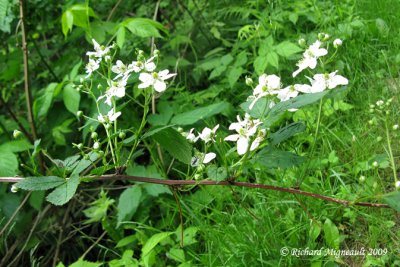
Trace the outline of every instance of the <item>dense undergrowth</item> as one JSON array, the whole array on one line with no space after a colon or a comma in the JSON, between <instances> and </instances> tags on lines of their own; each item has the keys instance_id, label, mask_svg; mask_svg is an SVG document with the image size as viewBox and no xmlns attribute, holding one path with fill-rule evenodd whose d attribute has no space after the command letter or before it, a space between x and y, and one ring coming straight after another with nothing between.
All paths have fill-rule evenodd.
<instances>
[{"instance_id":1,"label":"dense undergrowth","mask_svg":"<svg viewBox=\"0 0 400 267\"><path fill-rule=\"evenodd\" d=\"M24 91L24 69L19 5L13 0L0 0L0 90L0 177L56 176L69 179L65 186L81 176L79 188L70 194L71 199L47 196L47 200L60 206L55 206L46 201L47 192L17 190L9 183L0 183L0 266L324 266L399 266L400 262L399 193L387 198L387 193L397 191L399 158L399 125L400 4L397 0L296 1L282 0L260 1L85 1L26 1L25 12L30 86L33 102L33 116L37 130L37 140L29 140L20 127L31 133ZM321 73L336 71L350 81L346 87L329 90L329 94L294 112L284 111L275 118L260 116L267 132L265 137L257 130L262 141L254 151L246 150L250 158L238 156L236 142L224 142L224 138L235 133L228 127L247 111L253 116L265 102L261 97L252 111L247 107L254 99L248 99L262 74L278 75L285 86L298 81L307 84L316 72L307 68L294 79L292 75L305 49L320 38L330 54L316 67ZM145 61L156 54L157 71L168 69L177 75L168 77L166 91L154 86L151 94L137 88L139 84L154 82L151 77L131 71L124 103L114 94L110 105L115 113L121 111L117 127L110 116L103 121L97 117L109 110L102 97L100 107L93 104L104 88L113 87L99 74L87 75L88 51L93 51L93 39L105 47L112 46L112 59L124 62ZM167 186L122 180L104 181L81 178L89 174L74 171L76 166L89 159L99 160L94 166L84 165L90 175L119 174L167 179L225 180L232 176L241 181L295 188L353 202L389 203L392 209L344 205L289 193L261 189L224 186ZM196 133L207 127L211 130L219 124L217 131L196 143L196 165L192 159L192 151L175 148L187 144L183 134L194 128ZM323 250L322 255L285 255L283 248L314 251ZM332 252L366 249L366 255L340 256ZM104 57L98 68L105 76L114 74ZM336 37L343 41L341 46L333 47ZM208 152L214 154L208 165L205 158ZM288 136L272 135L283 129ZM143 67L138 73L153 72ZM156 104L153 113L152 95Z\"/></svg>"}]
</instances>

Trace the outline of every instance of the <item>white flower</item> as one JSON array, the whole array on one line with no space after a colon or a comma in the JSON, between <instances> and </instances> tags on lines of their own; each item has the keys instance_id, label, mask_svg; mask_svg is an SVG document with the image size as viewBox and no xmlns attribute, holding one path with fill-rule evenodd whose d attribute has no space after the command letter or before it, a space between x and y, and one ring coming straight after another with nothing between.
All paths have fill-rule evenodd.
<instances>
[{"instance_id":1,"label":"white flower","mask_svg":"<svg viewBox=\"0 0 400 267\"><path fill-rule=\"evenodd\" d=\"M151 73L141 73L139 76L139 80L143 83L139 84L138 88L145 88L152 87L158 92L162 92L166 90L166 85L165 80L166 80L176 75L176 73L169 73L169 70L165 69L167 70L160 71L159 73L154 72L150 74Z\"/></svg>"},{"instance_id":2,"label":"white flower","mask_svg":"<svg viewBox=\"0 0 400 267\"><path fill-rule=\"evenodd\" d=\"M114 80L120 78L120 77L124 77L124 78L128 77L131 72L134 71L132 67L129 64L128 68L121 60L117 60L116 65L112 66L111 70L118 75L114 78Z\"/></svg>"},{"instance_id":3,"label":"white flower","mask_svg":"<svg viewBox=\"0 0 400 267\"><path fill-rule=\"evenodd\" d=\"M202 133L199 134L199 138L203 140L206 144L207 143L211 141L216 141L212 138L215 136L216 132L219 127L219 124L212 129L205 127L202 132Z\"/></svg>"},{"instance_id":4,"label":"white flower","mask_svg":"<svg viewBox=\"0 0 400 267\"><path fill-rule=\"evenodd\" d=\"M398 124L394 124L396 125L393 125L392 129L393 127L393 130L395 130L399 129L399 125Z\"/></svg>"},{"instance_id":5,"label":"white flower","mask_svg":"<svg viewBox=\"0 0 400 267\"><path fill-rule=\"evenodd\" d=\"M255 88L253 91L253 96L249 97L253 99L249 107L250 110L254 107L255 103L261 98L268 95L276 94L280 88L281 86L280 79L281 78L275 75L270 75L262 74L259 78L259 83Z\"/></svg>"},{"instance_id":6,"label":"white flower","mask_svg":"<svg viewBox=\"0 0 400 267\"><path fill-rule=\"evenodd\" d=\"M88 55L90 57L94 57L99 58L101 59L102 57L107 55L110 51L111 46L107 47L100 45L93 39L92 40L94 47L95 52L87 52L86 55Z\"/></svg>"},{"instance_id":7,"label":"white flower","mask_svg":"<svg viewBox=\"0 0 400 267\"><path fill-rule=\"evenodd\" d=\"M342 43L343 43L341 39L335 39L333 42L333 46L336 48L342 45Z\"/></svg>"},{"instance_id":8,"label":"white flower","mask_svg":"<svg viewBox=\"0 0 400 267\"><path fill-rule=\"evenodd\" d=\"M13 185L12 184L10 191L13 193L17 193L19 188L17 186Z\"/></svg>"},{"instance_id":9,"label":"white flower","mask_svg":"<svg viewBox=\"0 0 400 267\"><path fill-rule=\"evenodd\" d=\"M191 143L195 143L198 139L200 137L196 137L194 133L193 134L194 128L193 128L188 132L182 132L182 135Z\"/></svg>"},{"instance_id":10,"label":"white flower","mask_svg":"<svg viewBox=\"0 0 400 267\"><path fill-rule=\"evenodd\" d=\"M92 73L98 69L99 67L99 65L100 61L92 59L89 59L89 61L85 67L87 75L86 78L90 77Z\"/></svg>"},{"instance_id":11,"label":"white flower","mask_svg":"<svg viewBox=\"0 0 400 267\"><path fill-rule=\"evenodd\" d=\"M277 96L281 101L286 101L297 96L299 93L300 92L307 93L311 92L311 87L310 85L302 84L296 84L287 87L278 91Z\"/></svg>"},{"instance_id":12,"label":"white flower","mask_svg":"<svg viewBox=\"0 0 400 267\"><path fill-rule=\"evenodd\" d=\"M257 137L255 138L250 147L250 151L254 151L255 149L259 147L260 143L264 140L266 134L266 130L265 129L261 129L258 133Z\"/></svg>"},{"instance_id":13,"label":"white flower","mask_svg":"<svg viewBox=\"0 0 400 267\"><path fill-rule=\"evenodd\" d=\"M99 122L103 123L108 122L112 122L116 121L116 120L121 114L121 112L116 112L114 111L116 110L112 109L105 115L99 114L98 117L97 116Z\"/></svg>"},{"instance_id":14,"label":"white flower","mask_svg":"<svg viewBox=\"0 0 400 267\"><path fill-rule=\"evenodd\" d=\"M198 152L194 157L192 157L191 161L191 165L192 167L196 167L200 165L201 164L206 164L212 161L216 156L216 154L212 152L206 154Z\"/></svg>"},{"instance_id":15,"label":"white flower","mask_svg":"<svg viewBox=\"0 0 400 267\"><path fill-rule=\"evenodd\" d=\"M303 59L301 59L297 64L298 68L299 69L292 73L293 77L295 77L303 70L307 68L309 68L313 69L316 67L318 58L327 54L328 52L325 48L320 48L321 44L321 42L317 40L317 41L308 48L303 54Z\"/></svg>"},{"instance_id":16,"label":"white flower","mask_svg":"<svg viewBox=\"0 0 400 267\"><path fill-rule=\"evenodd\" d=\"M398 188L400 188L400 181L396 181L395 183L395 187Z\"/></svg>"},{"instance_id":17,"label":"white flower","mask_svg":"<svg viewBox=\"0 0 400 267\"><path fill-rule=\"evenodd\" d=\"M378 100L376 103L377 106L381 106L384 105L384 101L382 100Z\"/></svg>"},{"instance_id":18,"label":"white flower","mask_svg":"<svg viewBox=\"0 0 400 267\"><path fill-rule=\"evenodd\" d=\"M100 147L100 143L99 142L95 142L93 145L93 149L96 150L98 150Z\"/></svg>"},{"instance_id":19,"label":"white flower","mask_svg":"<svg viewBox=\"0 0 400 267\"><path fill-rule=\"evenodd\" d=\"M117 97L121 98L125 96L125 89L127 82L128 77L123 77L125 78L118 81L107 80L109 87L104 95L98 98L98 100L99 100L105 97L106 99L105 103L109 105L110 106L112 106L112 97Z\"/></svg>"},{"instance_id":20,"label":"white flower","mask_svg":"<svg viewBox=\"0 0 400 267\"><path fill-rule=\"evenodd\" d=\"M237 151L239 155L243 155L244 154L248 151L250 139L253 135L255 135L257 131L257 127L263 123L259 120L252 120L250 119L250 115L246 113L244 120L241 120L239 116L237 116L237 118L238 122L233 123L230 125L229 130L234 130L238 133L237 134L229 135L223 140L228 141L233 141L237 142ZM258 146L257 144L256 147Z\"/></svg>"},{"instance_id":21,"label":"white flower","mask_svg":"<svg viewBox=\"0 0 400 267\"><path fill-rule=\"evenodd\" d=\"M348 80L344 77L340 75L336 75L337 71L336 71L329 74L317 74L313 76L313 80L307 77L311 82L311 93L321 92L328 88L328 89L332 89L338 86L339 85L346 85L348 84Z\"/></svg>"}]
</instances>

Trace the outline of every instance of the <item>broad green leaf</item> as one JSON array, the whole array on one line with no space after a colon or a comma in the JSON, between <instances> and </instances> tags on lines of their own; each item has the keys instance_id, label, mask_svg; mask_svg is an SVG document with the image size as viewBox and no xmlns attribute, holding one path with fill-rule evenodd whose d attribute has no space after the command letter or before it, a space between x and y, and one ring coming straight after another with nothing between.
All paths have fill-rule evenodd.
<instances>
[{"instance_id":1,"label":"broad green leaf","mask_svg":"<svg viewBox=\"0 0 400 267\"><path fill-rule=\"evenodd\" d=\"M254 61L254 63L253 63L256 74L259 75L263 74L268 64L266 58L266 56L258 56Z\"/></svg>"},{"instance_id":2,"label":"broad green leaf","mask_svg":"<svg viewBox=\"0 0 400 267\"><path fill-rule=\"evenodd\" d=\"M135 185L123 191L119 198L117 210L118 210L117 222L119 224L124 221L130 220L135 213L140 203L140 201L142 193L141 187L137 185Z\"/></svg>"},{"instance_id":3,"label":"broad green leaf","mask_svg":"<svg viewBox=\"0 0 400 267\"><path fill-rule=\"evenodd\" d=\"M16 175L18 170L18 160L15 154L11 152L3 150L1 150L0 153L0 177L11 177Z\"/></svg>"},{"instance_id":4,"label":"broad green leaf","mask_svg":"<svg viewBox=\"0 0 400 267\"><path fill-rule=\"evenodd\" d=\"M207 175L209 179L216 181L222 181L226 179L227 177L227 172L225 168L223 167L218 167L214 165L210 165L207 169Z\"/></svg>"},{"instance_id":5,"label":"broad green leaf","mask_svg":"<svg viewBox=\"0 0 400 267\"><path fill-rule=\"evenodd\" d=\"M270 145L273 146L282 142L286 140L292 136L296 134L304 131L306 127L305 126L302 122L296 122L282 128L276 132L270 135L271 142Z\"/></svg>"},{"instance_id":6,"label":"broad green leaf","mask_svg":"<svg viewBox=\"0 0 400 267\"><path fill-rule=\"evenodd\" d=\"M117 32L116 38L116 42L119 48L122 48L125 42L125 28L123 27L119 27L118 31Z\"/></svg>"},{"instance_id":7,"label":"broad green leaf","mask_svg":"<svg viewBox=\"0 0 400 267\"><path fill-rule=\"evenodd\" d=\"M82 64L82 60L78 60L80 61L76 64L75 65L71 71L69 75L69 79L72 81L74 81L77 76L79 70Z\"/></svg>"},{"instance_id":8,"label":"broad green leaf","mask_svg":"<svg viewBox=\"0 0 400 267\"><path fill-rule=\"evenodd\" d=\"M121 25L125 27L135 35L145 38L152 37L161 37L159 30L160 31L164 31L162 32L166 33L166 31L164 27L159 23L150 19L144 18L129 18L122 22Z\"/></svg>"},{"instance_id":9,"label":"broad green leaf","mask_svg":"<svg viewBox=\"0 0 400 267\"><path fill-rule=\"evenodd\" d=\"M226 102L219 102L208 106L199 108L179 114L173 117L171 121L172 124L181 125L188 125L196 123L197 121L205 119L212 116L220 113L227 109L230 105Z\"/></svg>"},{"instance_id":10,"label":"broad green leaf","mask_svg":"<svg viewBox=\"0 0 400 267\"><path fill-rule=\"evenodd\" d=\"M62 22L62 31L65 37L69 34L67 33L72 30L73 24L73 15L71 11L70 10L66 10L62 15L61 24Z\"/></svg>"},{"instance_id":11,"label":"broad green leaf","mask_svg":"<svg viewBox=\"0 0 400 267\"><path fill-rule=\"evenodd\" d=\"M254 118L261 118L269 113L271 104L272 104L272 101L267 99L268 98L263 98L261 99L260 99L256 102L251 110L249 108L250 105L253 100L251 99L241 104L240 106L243 110Z\"/></svg>"},{"instance_id":12,"label":"broad green leaf","mask_svg":"<svg viewBox=\"0 0 400 267\"><path fill-rule=\"evenodd\" d=\"M191 160L192 153L191 152L192 148L188 141L185 137L184 137L178 132L172 128L167 128L163 130L156 133L152 136L155 141L160 144L161 147L171 154L171 156L184 163L189 164Z\"/></svg>"},{"instance_id":13,"label":"broad green leaf","mask_svg":"<svg viewBox=\"0 0 400 267\"><path fill-rule=\"evenodd\" d=\"M383 198L384 201L394 209L399 212L400 212L400 191L395 191L384 195Z\"/></svg>"},{"instance_id":14,"label":"broad green leaf","mask_svg":"<svg viewBox=\"0 0 400 267\"><path fill-rule=\"evenodd\" d=\"M196 239L196 236L200 228L192 226L190 227L184 228L183 237L183 241L184 241L183 245L186 246L191 245L198 242ZM181 242L181 237L182 239L181 232L181 225L180 225L175 232L177 239L178 242Z\"/></svg>"},{"instance_id":15,"label":"broad green leaf","mask_svg":"<svg viewBox=\"0 0 400 267\"><path fill-rule=\"evenodd\" d=\"M313 222L310 227L309 232L309 238L313 241L315 241L318 237L319 236L321 231L321 227L317 224Z\"/></svg>"},{"instance_id":16,"label":"broad green leaf","mask_svg":"<svg viewBox=\"0 0 400 267\"><path fill-rule=\"evenodd\" d=\"M79 260L75 262L68 266L71 267L98 267L102 265L103 265L103 263L97 262L92 262L86 261L81 258Z\"/></svg>"},{"instance_id":17,"label":"broad green leaf","mask_svg":"<svg viewBox=\"0 0 400 267\"><path fill-rule=\"evenodd\" d=\"M330 219L326 219L326 220L323 227L324 232L324 236L325 240L330 247L335 249L339 249L340 241L340 237L339 232L336 226Z\"/></svg>"},{"instance_id":18,"label":"broad green leaf","mask_svg":"<svg viewBox=\"0 0 400 267\"><path fill-rule=\"evenodd\" d=\"M175 126L173 123L172 125L160 126L156 126L151 128L144 134L143 134L141 138L142 140L151 136L159 132L168 128L174 127Z\"/></svg>"},{"instance_id":19,"label":"broad green leaf","mask_svg":"<svg viewBox=\"0 0 400 267\"><path fill-rule=\"evenodd\" d=\"M247 56L247 52L245 50L241 52L236 56L236 59L234 65L236 67L240 67L246 64L248 60Z\"/></svg>"},{"instance_id":20,"label":"broad green leaf","mask_svg":"<svg viewBox=\"0 0 400 267\"><path fill-rule=\"evenodd\" d=\"M286 58L291 56L302 51L302 49L296 45L288 41L285 41L279 44L275 47L275 51L281 56Z\"/></svg>"},{"instance_id":21,"label":"broad green leaf","mask_svg":"<svg viewBox=\"0 0 400 267\"><path fill-rule=\"evenodd\" d=\"M158 233L149 238L145 244L142 249L142 257L146 256L148 254L153 250L155 246L168 237L172 234L174 233L172 232L161 232L163 233Z\"/></svg>"},{"instance_id":22,"label":"broad green leaf","mask_svg":"<svg viewBox=\"0 0 400 267\"><path fill-rule=\"evenodd\" d=\"M261 166L265 168L280 168L284 169L299 165L305 160L303 158L293 153L287 151L283 151L276 149L271 148L273 147L266 147L256 154L256 155L252 161L257 165Z\"/></svg>"},{"instance_id":23,"label":"broad green leaf","mask_svg":"<svg viewBox=\"0 0 400 267\"><path fill-rule=\"evenodd\" d=\"M68 111L69 111L75 115L76 115L77 112L79 108L80 98L80 93L74 88L73 88L72 84L69 84L65 86L63 92L63 97L64 103Z\"/></svg>"},{"instance_id":24,"label":"broad green leaf","mask_svg":"<svg viewBox=\"0 0 400 267\"><path fill-rule=\"evenodd\" d=\"M231 88L235 85L237 81L240 77L244 71L241 67L237 67L230 69L230 70L228 74L228 81Z\"/></svg>"},{"instance_id":25,"label":"broad green leaf","mask_svg":"<svg viewBox=\"0 0 400 267\"><path fill-rule=\"evenodd\" d=\"M266 59L266 61L267 65L271 66L277 69L279 68L279 59L278 54L272 51L271 51L267 54Z\"/></svg>"},{"instance_id":26,"label":"broad green leaf","mask_svg":"<svg viewBox=\"0 0 400 267\"><path fill-rule=\"evenodd\" d=\"M49 194L46 198L47 201L53 204L58 206L63 205L69 201L74 195L76 191L79 184L79 176L77 175L73 175L63 184L59 186Z\"/></svg>"},{"instance_id":27,"label":"broad green leaf","mask_svg":"<svg viewBox=\"0 0 400 267\"><path fill-rule=\"evenodd\" d=\"M25 139L21 139L19 140L13 140L0 145L0 151L6 151L16 153L26 151L33 148L33 145L30 143Z\"/></svg>"},{"instance_id":28,"label":"broad green leaf","mask_svg":"<svg viewBox=\"0 0 400 267\"><path fill-rule=\"evenodd\" d=\"M47 190L58 186L66 182L66 180L60 177L54 176L43 176L41 177L27 177L25 178L21 181L15 184L16 187L26 190L32 191L36 191Z\"/></svg>"},{"instance_id":29,"label":"broad green leaf","mask_svg":"<svg viewBox=\"0 0 400 267\"><path fill-rule=\"evenodd\" d=\"M184 262L185 260L185 254L183 249L177 248L171 248L169 252L167 253L167 257L174 260L178 262Z\"/></svg>"},{"instance_id":30,"label":"broad green leaf","mask_svg":"<svg viewBox=\"0 0 400 267\"><path fill-rule=\"evenodd\" d=\"M115 259L109 262L109 267L138 267L139 265L138 261L134 258L132 250L125 250L121 258L122 259Z\"/></svg>"}]
</instances>

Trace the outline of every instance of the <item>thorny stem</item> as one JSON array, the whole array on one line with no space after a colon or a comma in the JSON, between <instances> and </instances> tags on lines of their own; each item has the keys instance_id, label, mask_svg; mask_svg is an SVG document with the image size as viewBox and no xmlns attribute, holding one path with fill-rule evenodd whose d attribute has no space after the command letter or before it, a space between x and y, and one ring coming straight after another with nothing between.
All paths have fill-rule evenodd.
<instances>
[{"instance_id":1,"label":"thorny stem","mask_svg":"<svg viewBox=\"0 0 400 267\"><path fill-rule=\"evenodd\" d=\"M174 186L197 185L214 186L232 186L263 189L284 192L306 196L340 204L346 206L352 206L350 205L381 208L390 208L390 206L386 204L352 201L335 198L315 193L300 190L295 188L291 188L269 185L247 182L236 182L229 178L228 180L222 181L203 180L199 181L195 180L182 180L162 179L145 177L124 175L104 175L100 176L87 176L82 178L100 181L115 180L127 180L145 183L159 184L163 185ZM22 181L24 177L0 177L0 182L9 182L14 183Z\"/></svg>"}]
</instances>

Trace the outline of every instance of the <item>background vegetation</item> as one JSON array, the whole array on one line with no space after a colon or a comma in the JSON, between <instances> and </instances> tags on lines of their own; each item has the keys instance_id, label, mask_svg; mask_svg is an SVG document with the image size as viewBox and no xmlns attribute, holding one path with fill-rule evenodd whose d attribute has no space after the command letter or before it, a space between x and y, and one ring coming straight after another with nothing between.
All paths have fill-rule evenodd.
<instances>
[{"instance_id":1,"label":"background vegetation","mask_svg":"<svg viewBox=\"0 0 400 267\"><path fill-rule=\"evenodd\" d=\"M231 122L250 89L245 83L245 75L256 80L261 73L277 73L288 83L300 50L288 49L289 43L298 49L297 40L302 38L311 43L321 31L344 42L331 66L350 80L349 86L321 106L321 121L317 123L318 103L284 116L290 122L304 121L307 129L279 146L284 150L292 151L306 159L301 166L290 168L273 168L257 172L250 181L293 188L302 180L301 189L347 200L372 200L395 189L388 147L388 139L397 165L399 157L399 134L390 128L399 122L400 2L396 0L333 0L207 1L203 0L155 1L25 1L25 18L33 108L39 142L32 143L27 137L13 138L13 131L20 128L19 123L30 132L25 100L20 15L19 4L14 0L0 0L0 111L0 176L30 176L40 171L39 156L48 168L47 174L54 170L52 159L64 159L79 152L72 145L83 138L89 143L89 130L75 117L78 110L90 111L89 98L80 94L73 87L84 72L85 53L92 50L91 38L103 44L117 42L121 59L133 60L136 47L150 53L151 36L162 55L159 64L178 73L171 89L157 100L157 113L148 117L151 125L165 125L178 114L215 103L226 103L221 110L206 119L183 128L212 126L221 121ZM81 185L75 197L64 206L53 206L47 203L43 191L12 193L7 182L0 185L1 266L67 266L75 262L74 266L391 266L400 266L400 240L399 213L392 209L346 206L280 192L212 186L200 186L177 192L167 187L148 184L134 185L127 181L109 182L101 181ZM308 256L281 256L282 248L388 249L385 255L360 257ZM164 177L149 155L142 155L126 170L127 174L154 177ZM390 115L370 111L370 104L391 98L393 103L385 109ZM132 104L123 122L138 125L141 111ZM128 215L122 220L117 215L122 206L128 206ZM183 241L181 236L180 209L184 220ZM272 130L277 131L283 126L277 123ZM371 124L372 118L383 118ZM385 130L385 121L391 131Z\"/></svg>"}]
</instances>

